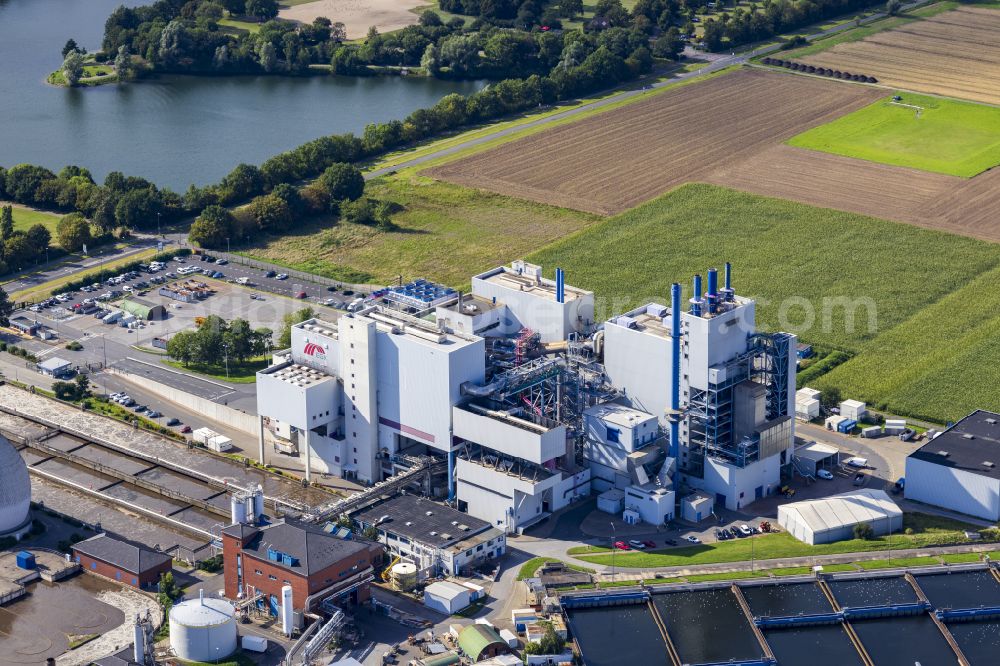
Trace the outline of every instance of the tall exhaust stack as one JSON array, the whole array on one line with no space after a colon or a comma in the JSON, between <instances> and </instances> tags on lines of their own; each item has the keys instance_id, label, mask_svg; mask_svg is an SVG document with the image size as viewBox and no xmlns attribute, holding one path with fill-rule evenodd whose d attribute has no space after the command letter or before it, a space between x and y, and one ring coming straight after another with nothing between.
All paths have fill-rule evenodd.
<instances>
[{"instance_id":1,"label":"tall exhaust stack","mask_svg":"<svg viewBox=\"0 0 1000 666\"><path fill-rule=\"evenodd\" d=\"M730 262L726 262L725 267L724 287L722 291L722 297L720 298L720 302L734 302L735 298L735 293L732 287L732 268Z\"/></svg>"},{"instance_id":2,"label":"tall exhaust stack","mask_svg":"<svg viewBox=\"0 0 1000 666\"><path fill-rule=\"evenodd\" d=\"M557 267L556 272L556 299L558 303L565 303L565 278L563 269Z\"/></svg>"},{"instance_id":3,"label":"tall exhaust stack","mask_svg":"<svg viewBox=\"0 0 1000 666\"><path fill-rule=\"evenodd\" d=\"M717 309L718 295L718 279L717 270L714 268L709 268L707 276L708 285L707 302L707 309L709 314L715 314Z\"/></svg>"},{"instance_id":4,"label":"tall exhaust stack","mask_svg":"<svg viewBox=\"0 0 1000 666\"><path fill-rule=\"evenodd\" d=\"M679 455L680 383L680 367L681 347L680 343L681 329L681 287L679 283L673 283L671 289L671 353L672 357L671 378L670 407L671 412L669 417L670 429L669 455L676 461Z\"/></svg>"},{"instance_id":5,"label":"tall exhaust stack","mask_svg":"<svg viewBox=\"0 0 1000 666\"><path fill-rule=\"evenodd\" d=\"M139 615L136 615L134 623L133 632L134 643L133 646L133 659L136 664L146 664L145 651L145 632Z\"/></svg>"},{"instance_id":6,"label":"tall exhaust stack","mask_svg":"<svg viewBox=\"0 0 1000 666\"><path fill-rule=\"evenodd\" d=\"M702 279L700 274L696 274L693 279L693 296L690 300L690 314L697 316L701 316L702 306Z\"/></svg>"}]
</instances>

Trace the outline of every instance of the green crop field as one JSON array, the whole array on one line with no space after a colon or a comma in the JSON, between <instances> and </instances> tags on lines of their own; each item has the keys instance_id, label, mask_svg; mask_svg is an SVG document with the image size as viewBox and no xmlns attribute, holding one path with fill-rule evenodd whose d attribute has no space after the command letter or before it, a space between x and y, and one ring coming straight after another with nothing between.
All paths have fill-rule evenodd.
<instances>
[{"instance_id":1,"label":"green crop field","mask_svg":"<svg viewBox=\"0 0 1000 666\"><path fill-rule=\"evenodd\" d=\"M598 320L649 301L667 303L670 282L681 281L687 299L692 275L731 260L736 292L757 299L757 324L768 330L787 330L812 343L846 350L856 355L815 382L819 389L839 388L843 394L901 414L919 416L938 422L956 419L975 408L1000 409L1000 365L983 361L1000 355L1000 245L876 219L694 183L582 231L527 257L552 272L558 265L566 270L569 284L596 291Z\"/></svg>"},{"instance_id":2,"label":"green crop field","mask_svg":"<svg viewBox=\"0 0 1000 666\"><path fill-rule=\"evenodd\" d=\"M901 101L896 102L891 96L826 124L816 127L794 137L787 142L791 145L881 163L964 177L971 177L1000 164L1000 108L955 100L900 92Z\"/></svg>"}]
</instances>

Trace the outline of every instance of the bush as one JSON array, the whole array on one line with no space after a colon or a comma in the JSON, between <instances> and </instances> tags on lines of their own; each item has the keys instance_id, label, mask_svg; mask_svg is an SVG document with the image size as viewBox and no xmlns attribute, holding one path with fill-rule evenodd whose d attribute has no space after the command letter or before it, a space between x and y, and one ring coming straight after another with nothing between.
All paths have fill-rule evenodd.
<instances>
[{"instance_id":1,"label":"bush","mask_svg":"<svg viewBox=\"0 0 1000 666\"><path fill-rule=\"evenodd\" d=\"M66 344L65 347L67 350L74 351L79 351L83 349L83 345L79 341L73 340Z\"/></svg>"},{"instance_id":2,"label":"bush","mask_svg":"<svg viewBox=\"0 0 1000 666\"><path fill-rule=\"evenodd\" d=\"M864 540L871 540L875 538L874 530L871 524L865 523L859 523L853 527L853 535L855 539ZM909 528L912 532L912 528Z\"/></svg>"}]
</instances>

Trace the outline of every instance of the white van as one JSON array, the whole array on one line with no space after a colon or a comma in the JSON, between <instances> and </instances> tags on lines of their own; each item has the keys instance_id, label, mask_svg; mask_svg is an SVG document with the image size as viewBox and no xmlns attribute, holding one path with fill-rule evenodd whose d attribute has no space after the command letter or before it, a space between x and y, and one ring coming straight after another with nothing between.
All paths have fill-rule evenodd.
<instances>
[{"instance_id":1,"label":"white van","mask_svg":"<svg viewBox=\"0 0 1000 666\"><path fill-rule=\"evenodd\" d=\"M350 312L354 312L358 310L363 306L364 302L364 298L357 298L348 305L347 310Z\"/></svg>"},{"instance_id":2,"label":"white van","mask_svg":"<svg viewBox=\"0 0 1000 666\"><path fill-rule=\"evenodd\" d=\"M868 460L864 458L858 457L852 457L844 461L846 465L858 468L864 468L868 466Z\"/></svg>"}]
</instances>

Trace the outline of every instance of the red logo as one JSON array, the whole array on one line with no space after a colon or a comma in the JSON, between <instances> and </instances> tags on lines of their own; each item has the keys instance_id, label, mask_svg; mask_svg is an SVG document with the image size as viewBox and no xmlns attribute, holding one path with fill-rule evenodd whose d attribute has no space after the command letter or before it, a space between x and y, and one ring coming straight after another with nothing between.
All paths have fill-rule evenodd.
<instances>
[{"instance_id":1,"label":"red logo","mask_svg":"<svg viewBox=\"0 0 1000 666\"><path fill-rule=\"evenodd\" d=\"M305 354L316 358L322 360L326 358L325 350L318 344L309 342L305 345L304 350Z\"/></svg>"}]
</instances>

